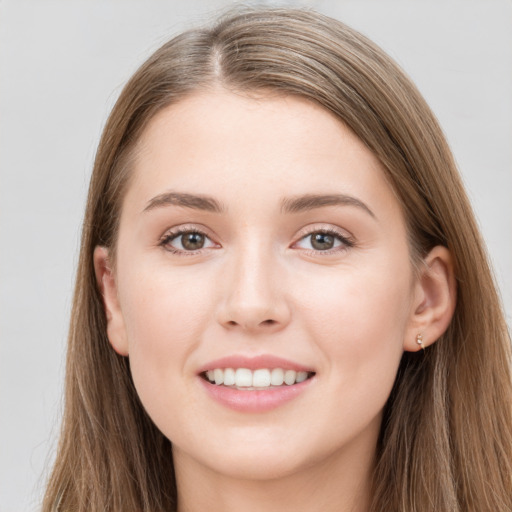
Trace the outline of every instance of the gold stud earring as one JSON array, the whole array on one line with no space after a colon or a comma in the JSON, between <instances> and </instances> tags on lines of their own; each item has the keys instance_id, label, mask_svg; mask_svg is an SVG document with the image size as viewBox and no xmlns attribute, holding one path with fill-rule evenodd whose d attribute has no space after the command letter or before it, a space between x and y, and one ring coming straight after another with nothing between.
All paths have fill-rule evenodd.
<instances>
[{"instance_id":1,"label":"gold stud earring","mask_svg":"<svg viewBox=\"0 0 512 512\"><path fill-rule=\"evenodd\" d=\"M418 345L419 345L422 350L426 350L425 349L423 345L423 338L422 334L418 334L416 337L416 341Z\"/></svg>"}]
</instances>

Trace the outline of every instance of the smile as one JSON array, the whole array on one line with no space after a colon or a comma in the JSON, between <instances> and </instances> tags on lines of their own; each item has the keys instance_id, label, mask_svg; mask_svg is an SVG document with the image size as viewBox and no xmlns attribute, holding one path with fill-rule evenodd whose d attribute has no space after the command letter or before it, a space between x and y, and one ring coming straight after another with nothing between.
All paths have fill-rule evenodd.
<instances>
[{"instance_id":1,"label":"smile","mask_svg":"<svg viewBox=\"0 0 512 512\"><path fill-rule=\"evenodd\" d=\"M296 371L291 369L275 368L270 369L262 368L253 370L246 368L215 368L202 373L203 378L217 385L245 391L258 390L266 390L284 386L291 386L302 382L312 377L315 373L304 371Z\"/></svg>"}]
</instances>

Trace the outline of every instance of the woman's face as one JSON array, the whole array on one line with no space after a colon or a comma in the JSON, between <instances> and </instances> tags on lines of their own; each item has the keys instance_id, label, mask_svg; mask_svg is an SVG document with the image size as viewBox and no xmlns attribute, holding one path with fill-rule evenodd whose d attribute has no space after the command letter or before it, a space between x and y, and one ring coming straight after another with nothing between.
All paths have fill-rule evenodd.
<instances>
[{"instance_id":1,"label":"woman's face","mask_svg":"<svg viewBox=\"0 0 512 512\"><path fill-rule=\"evenodd\" d=\"M402 212L377 159L347 127L325 110L305 100L291 97L248 97L220 90L198 93L159 113L151 122L139 143L133 177L123 203L115 268L115 293L106 293L110 340L118 352L129 356L134 382L144 407L159 429L173 442L176 463L188 461L222 474L259 478L287 475L326 462L369 460L374 452L383 408L393 384L406 339L415 335L410 328L415 286Z\"/></svg>"}]
</instances>

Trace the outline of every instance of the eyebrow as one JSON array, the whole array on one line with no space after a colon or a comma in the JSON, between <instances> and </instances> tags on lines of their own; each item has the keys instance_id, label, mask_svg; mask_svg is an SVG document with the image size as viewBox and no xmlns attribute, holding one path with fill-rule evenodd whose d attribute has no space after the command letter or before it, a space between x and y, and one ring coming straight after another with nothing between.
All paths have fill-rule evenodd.
<instances>
[{"instance_id":1,"label":"eyebrow","mask_svg":"<svg viewBox=\"0 0 512 512\"><path fill-rule=\"evenodd\" d=\"M363 210L373 218L376 219L375 215L369 207L363 202L355 197L343 194L329 194L323 195L307 194L295 197L287 198L282 201L281 208L282 212L287 213L296 213L329 206L354 206Z\"/></svg>"},{"instance_id":2,"label":"eyebrow","mask_svg":"<svg viewBox=\"0 0 512 512\"><path fill-rule=\"evenodd\" d=\"M156 196L149 201L143 211L146 212L156 208L174 205L198 210L202 210L217 213L221 213L225 211L225 207L223 205L213 198L208 196L176 192L168 192Z\"/></svg>"},{"instance_id":3,"label":"eyebrow","mask_svg":"<svg viewBox=\"0 0 512 512\"><path fill-rule=\"evenodd\" d=\"M354 206L360 208L367 213L374 219L375 215L365 203L355 197L343 194L306 194L300 196L285 198L281 201L281 211L284 213L297 213L301 212L329 206ZM208 196L177 192L167 192L156 196L149 201L143 211L146 212L160 207L171 206L178 206L217 213L222 213L227 210L222 204L212 197Z\"/></svg>"}]
</instances>

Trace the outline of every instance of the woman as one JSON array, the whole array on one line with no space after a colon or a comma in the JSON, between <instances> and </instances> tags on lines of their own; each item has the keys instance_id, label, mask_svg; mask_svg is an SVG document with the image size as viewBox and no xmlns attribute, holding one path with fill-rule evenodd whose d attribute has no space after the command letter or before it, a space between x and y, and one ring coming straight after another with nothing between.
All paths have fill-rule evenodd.
<instances>
[{"instance_id":1,"label":"woman","mask_svg":"<svg viewBox=\"0 0 512 512\"><path fill-rule=\"evenodd\" d=\"M132 76L113 110L100 142L89 192L70 333L64 423L58 455L43 510L252 510L451 511L512 510L510 341L480 236L449 150L437 122L414 86L383 52L359 34L336 21L306 10L256 9L230 14L210 29L188 31L163 46Z\"/></svg>"}]
</instances>

